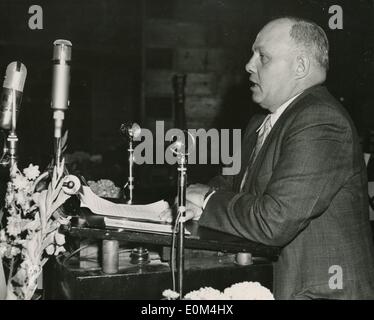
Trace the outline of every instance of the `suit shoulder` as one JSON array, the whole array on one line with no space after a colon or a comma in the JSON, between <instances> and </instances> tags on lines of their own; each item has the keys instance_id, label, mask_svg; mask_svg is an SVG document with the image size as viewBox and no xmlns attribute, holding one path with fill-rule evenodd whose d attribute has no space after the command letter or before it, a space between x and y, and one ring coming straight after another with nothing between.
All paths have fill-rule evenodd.
<instances>
[{"instance_id":1,"label":"suit shoulder","mask_svg":"<svg viewBox=\"0 0 374 320\"><path fill-rule=\"evenodd\" d=\"M346 109L342 106L340 102L331 95L326 89L322 88L319 90L313 91L301 98L296 104L294 110L295 111L294 115L295 119L303 121L313 122L330 123L339 124L347 128L350 127L350 128L354 127L353 122L351 118Z\"/></svg>"}]
</instances>

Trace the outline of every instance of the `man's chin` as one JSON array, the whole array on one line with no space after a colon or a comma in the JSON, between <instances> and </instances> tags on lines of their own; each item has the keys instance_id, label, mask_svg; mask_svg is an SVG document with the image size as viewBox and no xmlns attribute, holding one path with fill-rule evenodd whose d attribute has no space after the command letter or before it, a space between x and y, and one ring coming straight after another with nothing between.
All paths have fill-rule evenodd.
<instances>
[{"instance_id":1,"label":"man's chin","mask_svg":"<svg viewBox=\"0 0 374 320\"><path fill-rule=\"evenodd\" d=\"M252 93L252 98L253 102L258 103L256 104L260 104L262 100L261 95L259 93L255 92Z\"/></svg>"}]
</instances>

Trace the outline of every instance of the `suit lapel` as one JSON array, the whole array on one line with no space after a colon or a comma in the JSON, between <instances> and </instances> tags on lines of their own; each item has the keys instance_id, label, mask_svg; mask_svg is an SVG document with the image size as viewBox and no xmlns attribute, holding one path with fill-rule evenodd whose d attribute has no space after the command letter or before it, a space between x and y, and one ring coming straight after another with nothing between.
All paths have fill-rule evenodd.
<instances>
[{"instance_id":1,"label":"suit lapel","mask_svg":"<svg viewBox=\"0 0 374 320\"><path fill-rule=\"evenodd\" d=\"M263 163L265 158L268 154L266 151L270 143L277 137L277 133L280 129L280 128L284 127L286 121L288 117L295 108L297 108L298 102L302 99L312 91L319 90L327 90L322 85L316 85L306 90L295 99L286 109L281 115L278 119L274 126L267 137L258 154L248 175L245 190L253 189L254 183L258 175L259 171L259 166ZM247 160L245 168L247 167L248 159ZM253 145L249 148L253 149ZM256 138L258 136L255 134Z\"/></svg>"},{"instance_id":2,"label":"suit lapel","mask_svg":"<svg viewBox=\"0 0 374 320\"><path fill-rule=\"evenodd\" d=\"M242 150L241 155L241 168L239 174L235 176L233 184L234 190L239 191L240 185L245 172L249 163L251 154L256 144L257 138L257 133L256 131L259 127L267 115L262 115L250 126L248 126L245 136L241 145Z\"/></svg>"}]
</instances>

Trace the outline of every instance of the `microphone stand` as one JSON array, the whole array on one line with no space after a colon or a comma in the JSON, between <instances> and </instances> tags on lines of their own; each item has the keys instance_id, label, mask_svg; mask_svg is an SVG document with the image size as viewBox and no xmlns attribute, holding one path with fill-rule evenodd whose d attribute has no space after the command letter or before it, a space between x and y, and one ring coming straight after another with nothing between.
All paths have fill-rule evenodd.
<instances>
[{"instance_id":1,"label":"microphone stand","mask_svg":"<svg viewBox=\"0 0 374 320\"><path fill-rule=\"evenodd\" d=\"M137 137L136 131L136 127L134 130L134 124L131 125L125 123L120 126L120 131L124 136L128 138L129 142L128 150L129 159L128 157L129 163L129 172L128 181L123 188L125 190L127 186L129 190L129 199L125 202L131 206L133 203L134 179L134 171L133 173L134 165L134 150L133 146L134 142L134 137ZM140 267L150 262L148 249L143 247L140 245L134 248L133 248L129 258L131 258L130 263L138 265Z\"/></svg>"},{"instance_id":2,"label":"microphone stand","mask_svg":"<svg viewBox=\"0 0 374 320\"><path fill-rule=\"evenodd\" d=\"M134 158L133 139L134 138L130 137L129 142L129 146L128 150L129 156L129 173L128 180L129 198L126 204L131 204L133 203L133 199L134 181L133 170Z\"/></svg>"},{"instance_id":3,"label":"microphone stand","mask_svg":"<svg viewBox=\"0 0 374 320\"><path fill-rule=\"evenodd\" d=\"M178 158L178 202L178 216L179 218L176 223L178 223L178 234L177 257L177 279L178 289L180 300L183 296L184 256L184 243L185 229L184 229L186 209L186 191L187 179L186 154L181 152Z\"/></svg>"},{"instance_id":4,"label":"microphone stand","mask_svg":"<svg viewBox=\"0 0 374 320\"><path fill-rule=\"evenodd\" d=\"M135 123L131 124L127 123L123 123L120 127L120 131L121 133L129 143L128 150L127 148L129 159L128 157L129 163L129 172L128 181L123 187L124 191L125 190L127 186L129 190L129 198L126 203L129 204L133 204L134 177L134 171L133 173L134 165L134 150L133 146L134 142L134 138L138 136L140 132L140 127Z\"/></svg>"},{"instance_id":5,"label":"microphone stand","mask_svg":"<svg viewBox=\"0 0 374 320\"><path fill-rule=\"evenodd\" d=\"M127 204L133 204L134 177L133 171L134 163L133 135L131 133L129 136L129 146L128 150L129 156L129 172L128 181L127 185L129 190L129 198L127 202ZM140 245L135 248L133 248L131 253L130 255L132 264L136 264L140 267L150 262L148 249Z\"/></svg>"},{"instance_id":6,"label":"microphone stand","mask_svg":"<svg viewBox=\"0 0 374 320\"><path fill-rule=\"evenodd\" d=\"M61 161L62 152L61 145L61 138L55 138L55 162L56 166L59 166Z\"/></svg>"},{"instance_id":7,"label":"microphone stand","mask_svg":"<svg viewBox=\"0 0 374 320\"><path fill-rule=\"evenodd\" d=\"M9 134L7 138L7 140L9 143L9 148L10 168L10 172L12 172L12 170L13 166L17 164L17 148L18 138L16 134L16 94L14 89L12 89L12 114L11 129Z\"/></svg>"}]
</instances>

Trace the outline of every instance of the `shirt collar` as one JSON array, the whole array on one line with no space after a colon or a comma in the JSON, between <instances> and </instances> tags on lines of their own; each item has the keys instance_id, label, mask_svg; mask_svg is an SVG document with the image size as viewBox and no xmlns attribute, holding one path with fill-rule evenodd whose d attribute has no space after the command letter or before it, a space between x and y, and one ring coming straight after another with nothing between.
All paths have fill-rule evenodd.
<instances>
[{"instance_id":1,"label":"shirt collar","mask_svg":"<svg viewBox=\"0 0 374 320\"><path fill-rule=\"evenodd\" d=\"M281 115L286 109L302 92L301 92L288 100L281 105L281 106L277 108L275 112L268 114L267 116L264 120L261 125L256 131L257 133L262 128L269 117L270 117L271 127L273 127Z\"/></svg>"}]
</instances>

